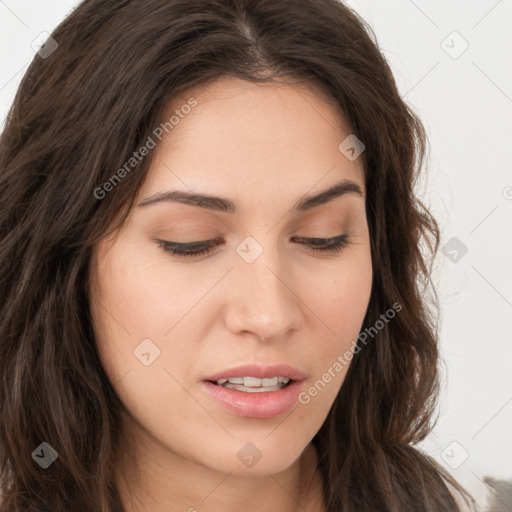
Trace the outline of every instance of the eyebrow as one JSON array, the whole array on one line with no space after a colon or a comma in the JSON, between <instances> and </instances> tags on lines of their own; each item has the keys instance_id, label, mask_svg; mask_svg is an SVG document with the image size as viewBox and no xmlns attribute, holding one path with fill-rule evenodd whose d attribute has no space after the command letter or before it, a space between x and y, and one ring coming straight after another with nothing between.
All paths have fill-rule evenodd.
<instances>
[{"instance_id":1,"label":"eyebrow","mask_svg":"<svg viewBox=\"0 0 512 512\"><path fill-rule=\"evenodd\" d=\"M171 191L159 192L147 198L137 205L143 207L164 202L175 202L194 206L204 208L209 210L233 214L238 213L238 208L237 203L227 198L192 192L175 190ZM298 213L306 211L318 206L325 204L334 199L347 194L356 194L363 198L365 197L360 187L356 182L346 179L338 182L329 188L313 195L305 196L295 203L292 209L293 212Z\"/></svg>"}]
</instances>

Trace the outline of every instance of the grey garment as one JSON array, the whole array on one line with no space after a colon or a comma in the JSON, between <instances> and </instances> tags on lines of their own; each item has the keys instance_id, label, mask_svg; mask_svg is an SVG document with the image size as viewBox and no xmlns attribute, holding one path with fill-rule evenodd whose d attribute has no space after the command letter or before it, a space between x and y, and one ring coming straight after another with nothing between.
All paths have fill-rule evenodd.
<instances>
[{"instance_id":1,"label":"grey garment","mask_svg":"<svg viewBox=\"0 0 512 512\"><path fill-rule=\"evenodd\" d=\"M484 477L484 481L490 487L490 493L489 504L485 512L512 512L512 482L510 481L499 480L488 477Z\"/></svg>"}]
</instances>

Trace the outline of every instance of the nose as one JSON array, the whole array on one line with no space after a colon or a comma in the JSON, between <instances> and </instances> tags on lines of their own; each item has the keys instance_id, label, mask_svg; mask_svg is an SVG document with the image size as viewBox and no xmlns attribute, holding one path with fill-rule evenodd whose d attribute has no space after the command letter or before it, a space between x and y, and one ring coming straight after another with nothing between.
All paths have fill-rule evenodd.
<instances>
[{"instance_id":1,"label":"nose","mask_svg":"<svg viewBox=\"0 0 512 512\"><path fill-rule=\"evenodd\" d=\"M277 250L266 249L254 262L248 263L242 259L236 263L231 275L232 288L228 293L228 309L226 321L228 329L235 334L251 333L261 340L266 341L276 340L284 337L291 331L300 329L304 321L301 307L304 303L302 298L298 296L293 282L292 273L286 270L286 266L280 257Z\"/></svg>"}]
</instances>

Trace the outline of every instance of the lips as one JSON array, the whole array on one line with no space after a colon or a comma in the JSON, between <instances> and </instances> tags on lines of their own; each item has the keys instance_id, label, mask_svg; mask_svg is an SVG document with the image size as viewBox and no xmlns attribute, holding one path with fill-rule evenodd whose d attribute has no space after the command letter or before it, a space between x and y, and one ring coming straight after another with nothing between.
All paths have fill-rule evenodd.
<instances>
[{"instance_id":1,"label":"lips","mask_svg":"<svg viewBox=\"0 0 512 512\"><path fill-rule=\"evenodd\" d=\"M285 377L293 381L301 381L306 378L306 374L295 368L286 364L280 364L265 366L254 364L247 364L223 370L217 373L210 375L203 379L204 381L214 383L221 379L227 379L231 377L253 377L260 378Z\"/></svg>"},{"instance_id":2,"label":"lips","mask_svg":"<svg viewBox=\"0 0 512 512\"><path fill-rule=\"evenodd\" d=\"M203 380L202 385L204 392L225 410L234 415L256 419L269 419L277 417L287 412L297 403L298 397L305 385L306 374L299 370L287 364L280 364L265 366L254 364L248 364L223 370L217 373L210 375ZM283 377L290 380L285 386L272 390L259 389L259 392L251 392L227 388L215 383L221 379L227 379L231 377L255 377L261 379L268 379L274 377Z\"/></svg>"}]
</instances>

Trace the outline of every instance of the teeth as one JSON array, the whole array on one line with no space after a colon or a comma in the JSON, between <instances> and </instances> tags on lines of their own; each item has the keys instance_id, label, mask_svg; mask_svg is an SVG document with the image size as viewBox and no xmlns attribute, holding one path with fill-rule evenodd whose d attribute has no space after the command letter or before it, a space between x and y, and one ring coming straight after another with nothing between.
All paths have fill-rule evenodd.
<instances>
[{"instance_id":1,"label":"teeth","mask_svg":"<svg viewBox=\"0 0 512 512\"><path fill-rule=\"evenodd\" d=\"M279 377L267 378L262 379L253 377L237 377L223 378L216 381L217 385L223 385L228 382L231 384L242 385L247 388L270 387L276 386L279 384L287 384L291 379L284 377L277 376Z\"/></svg>"},{"instance_id":2,"label":"teeth","mask_svg":"<svg viewBox=\"0 0 512 512\"><path fill-rule=\"evenodd\" d=\"M261 379L261 386L266 387L273 386L277 385L279 381L277 376L273 378L265 378ZM244 378L244 385L248 387L246 383Z\"/></svg>"},{"instance_id":3,"label":"teeth","mask_svg":"<svg viewBox=\"0 0 512 512\"><path fill-rule=\"evenodd\" d=\"M271 392L279 390L283 388L286 384L280 384L275 386L269 387L246 387L242 385L234 385L228 382L221 386L226 388L233 389L239 391L251 393L266 392Z\"/></svg>"},{"instance_id":4,"label":"teeth","mask_svg":"<svg viewBox=\"0 0 512 512\"><path fill-rule=\"evenodd\" d=\"M257 387L262 387L263 381L263 379L256 378L252 377L244 377L243 379L243 383L244 387L256 388ZM277 378L273 379L264 379L267 381L271 380L272 384L270 385L277 385ZM263 385L268 386L268 383Z\"/></svg>"}]
</instances>

